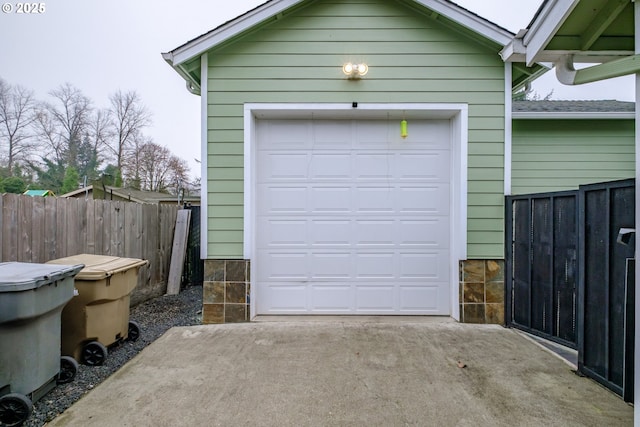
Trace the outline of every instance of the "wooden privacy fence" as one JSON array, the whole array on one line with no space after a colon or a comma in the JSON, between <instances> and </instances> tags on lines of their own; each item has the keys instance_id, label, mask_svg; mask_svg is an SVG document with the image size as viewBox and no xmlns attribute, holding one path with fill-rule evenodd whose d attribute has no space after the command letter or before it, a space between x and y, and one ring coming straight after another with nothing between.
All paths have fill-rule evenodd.
<instances>
[{"instance_id":1,"label":"wooden privacy fence","mask_svg":"<svg viewBox=\"0 0 640 427\"><path fill-rule=\"evenodd\" d=\"M34 197L11 194L0 195L0 262L13 261L43 263L50 260L83 253L147 259L150 266L141 268L137 287L132 296L132 305L165 293L166 287L176 218L179 205L138 204L129 202L72 198Z\"/></svg>"}]
</instances>

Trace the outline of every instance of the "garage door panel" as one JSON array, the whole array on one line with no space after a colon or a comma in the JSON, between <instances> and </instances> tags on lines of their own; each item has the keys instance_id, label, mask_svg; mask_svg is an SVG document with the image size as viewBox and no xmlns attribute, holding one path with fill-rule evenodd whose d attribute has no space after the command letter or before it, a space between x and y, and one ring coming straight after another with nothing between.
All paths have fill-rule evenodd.
<instances>
[{"instance_id":1,"label":"garage door panel","mask_svg":"<svg viewBox=\"0 0 640 427\"><path fill-rule=\"evenodd\" d=\"M444 251L429 253L399 253L400 271L398 278L402 281L407 280L411 281L428 282L447 282L449 279L448 253Z\"/></svg>"},{"instance_id":2,"label":"garage door panel","mask_svg":"<svg viewBox=\"0 0 640 427\"><path fill-rule=\"evenodd\" d=\"M258 215L270 214L283 215L296 213L303 214L307 212L307 190L306 186L283 186L266 184L258 186L257 202L259 207Z\"/></svg>"},{"instance_id":3,"label":"garage door panel","mask_svg":"<svg viewBox=\"0 0 640 427\"><path fill-rule=\"evenodd\" d=\"M308 244L312 247L324 247L328 246L335 247L351 246L351 242L349 237L351 234L351 219L326 219L310 218L308 234L309 235Z\"/></svg>"},{"instance_id":4,"label":"garage door panel","mask_svg":"<svg viewBox=\"0 0 640 427\"><path fill-rule=\"evenodd\" d=\"M397 230L398 221L391 219L370 219L366 220L355 220L355 245L358 247L363 249L382 246L389 247L393 247L397 239L398 228Z\"/></svg>"},{"instance_id":5,"label":"garage door panel","mask_svg":"<svg viewBox=\"0 0 640 427\"><path fill-rule=\"evenodd\" d=\"M310 309L314 312L349 313L353 304L353 290L351 285L347 283L338 283L333 284L321 283L312 283L309 285L310 289Z\"/></svg>"},{"instance_id":6,"label":"garage door panel","mask_svg":"<svg viewBox=\"0 0 640 427\"><path fill-rule=\"evenodd\" d=\"M336 148L344 150L349 150L352 145L351 128L352 124L351 121L345 120L319 120L313 122L312 138L310 140L310 148L315 149L329 149Z\"/></svg>"},{"instance_id":7,"label":"garage door panel","mask_svg":"<svg viewBox=\"0 0 640 427\"><path fill-rule=\"evenodd\" d=\"M384 152L380 153L376 152L353 153L354 170L353 174L355 179L358 181L377 180L390 180L395 174L396 167L393 154L388 152Z\"/></svg>"},{"instance_id":8,"label":"garage door panel","mask_svg":"<svg viewBox=\"0 0 640 427\"><path fill-rule=\"evenodd\" d=\"M348 282L353 277L353 264L351 252L327 252L317 253L317 252L310 255L309 279L313 281L324 280L324 281L331 280L339 281L343 280Z\"/></svg>"},{"instance_id":9,"label":"garage door panel","mask_svg":"<svg viewBox=\"0 0 640 427\"><path fill-rule=\"evenodd\" d=\"M398 179L402 181L412 181L417 180L423 182L439 182L446 183L449 181L450 167L450 156L448 151L438 151L426 154L414 153L403 153L398 155L397 163L401 164L402 168L399 170Z\"/></svg>"},{"instance_id":10,"label":"garage door panel","mask_svg":"<svg viewBox=\"0 0 640 427\"><path fill-rule=\"evenodd\" d=\"M308 227L308 220L303 218L293 218L271 219L267 217L260 217L258 220L258 229L262 231L258 235L257 244L258 248L286 248L297 247L306 248L308 237L307 231Z\"/></svg>"},{"instance_id":11,"label":"garage door panel","mask_svg":"<svg viewBox=\"0 0 640 427\"><path fill-rule=\"evenodd\" d=\"M435 284L431 286L399 286L399 300L400 310L406 312L431 312L438 315L439 305L442 302L439 296L441 284L439 285Z\"/></svg>"},{"instance_id":12,"label":"garage door panel","mask_svg":"<svg viewBox=\"0 0 640 427\"><path fill-rule=\"evenodd\" d=\"M258 308L262 313L302 313L308 311L308 288L306 283L269 283L259 297Z\"/></svg>"},{"instance_id":13,"label":"garage door panel","mask_svg":"<svg viewBox=\"0 0 640 427\"><path fill-rule=\"evenodd\" d=\"M309 176L309 181L314 181L337 180L348 181L351 176L351 156L343 153L335 154L320 154L316 153L312 157L310 161L302 165L306 170Z\"/></svg>"},{"instance_id":14,"label":"garage door panel","mask_svg":"<svg viewBox=\"0 0 640 427\"><path fill-rule=\"evenodd\" d=\"M379 187L357 187L355 190L355 208L357 213L392 214L396 211L396 191L388 186L381 186Z\"/></svg>"},{"instance_id":15,"label":"garage door panel","mask_svg":"<svg viewBox=\"0 0 640 427\"><path fill-rule=\"evenodd\" d=\"M310 189L310 196L309 211L311 214L326 213L349 213L351 210L351 188L346 186L339 187L315 186Z\"/></svg>"},{"instance_id":16,"label":"garage door panel","mask_svg":"<svg viewBox=\"0 0 640 427\"><path fill-rule=\"evenodd\" d=\"M258 169L258 178L259 182L284 182L293 180L299 182L305 179L308 173L308 161L309 157L306 153L272 152L259 152L258 157L258 163L265 166Z\"/></svg>"},{"instance_id":17,"label":"garage door panel","mask_svg":"<svg viewBox=\"0 0 640 427\"><path fill-rule=\"evenodd\" d=\"M449 228L449 218L444 215L439 217L431 217L428 219L399 219L399 245L404 248L409 247L415 248L444 249L448 249L450 245L449 238L450 231Z\"/></svg>"},{"instance_id":18,"label":"garage door panel","mask_svg":"<svg viewBox=\"0 0 640 427\"><path fill-rule=\"evenodd\" d=\"M408 131L410 138L406 140L401 146L407 149L412 149L416 147L425 150L436 150L441 149L446 150L450 150L450 123L447 121L430 121L408 120Z\"/></svg>"},{"instance_id":19,"label":"garage door panel","mask_svg":"<svg viewBox=\"0 0 640 427\"><path fill-rule=\"evenodd\" d=\"M402 186L398 189L397 196L397 202L399 206L399 213L419 214L428 215L449 215L449 185L443 184L438 185L412 186Z\"/></svg>"},{"instance_id":20,"label":"garage door panel","mask_svg":"<svg viewBox=\"0 0 640 427\"><path fill-rule=\"evenodd\" d=\"M356 286L355 292L356 294L356 311L363 313L394 313L397 309L397 294L396 287L390 284L360 283Z\"/></svg>"},{"instance_id":21,"label":"garage door panel","mask_svg":"<svg viewBox=\"0 0 640 427\"><path fill-rule=\"evenodd\" d=\"M395 265L396 258L393 252L384 252L368 253L360 251L354 254L356 270L356 279L387 281L394 279Z\"/></svg>"},{"instance_id":22,"label":"garage door panel","mask_svg":"<svg viewBox=\"0 0 640 427\"><path fill-rule=\"evenodd\" d=\"M388 123L384 121L360 121L355 123L355 137L353 143L353 148L359 150L375 148L380 149L386 149L395 142L401 140L399 133L399 125L398 121L393 123L398 125L394 127L395 132L392 132L392 130Z\"/></svg>"},{"instance_id":23,"label":"garage door panel","mask_svg":"<svg viewBox=\"0 0 640 427\"><path fill-rule=\"evenodd\" d=\"M266 250L259 250L258 255L262 262L259 263L258 276L258 281L308 281L308 254L305 252L277 252Z\"/></svg>"},{"instance_id":24,"label":"garage door panel","mask_svg":"<svg viewBox=\"0 0 640 427\"><path fill-rule=\"evenodd\" d=\"M267 140L268 140L270 149L298 149L310 147L311 126L309 122L297 120L278 120L276 121L259 121L257 132Z\"/></svg>"}]
</instances>

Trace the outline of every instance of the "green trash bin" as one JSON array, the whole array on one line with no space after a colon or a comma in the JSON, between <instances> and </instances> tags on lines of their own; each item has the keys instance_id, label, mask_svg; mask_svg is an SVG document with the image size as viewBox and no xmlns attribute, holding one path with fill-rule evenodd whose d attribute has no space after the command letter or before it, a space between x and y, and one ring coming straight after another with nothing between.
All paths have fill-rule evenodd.
<instances>
[{"instance_id":1,"label":"green trash bin","mask_svg":"<svg viewBox=\"0 0 640 427\"><path fill-rule=\"evenodd\" d=\"M57 264L84 264L85 266L75 278L75 284L78 294L64 308L62 315L61 344L62 354L70 356L87 365L102 365L108 354L107 348L126 339L136 340L141 332L138 323L129 320L130 306L130 295L137 285L139 268L148 265L148 261L140 259L88 254L80 254L47 262Z\"/></svg>"},{"instance_id":2,"label":"green trash bin","mask_svg":"<svg viewBox=\"0 0 640 427\"><path fill-rule=\"evenodd\" d=\"M74 296L74 276L82 269L84 265L54 265L12 262L0 263L0 422L6 425L20 425L29 417L32 408L32 404L55 386L56 380L73 378L77 364L70 358L61 359L61 313L64 306Z\"/></svg>"}]
</instances>

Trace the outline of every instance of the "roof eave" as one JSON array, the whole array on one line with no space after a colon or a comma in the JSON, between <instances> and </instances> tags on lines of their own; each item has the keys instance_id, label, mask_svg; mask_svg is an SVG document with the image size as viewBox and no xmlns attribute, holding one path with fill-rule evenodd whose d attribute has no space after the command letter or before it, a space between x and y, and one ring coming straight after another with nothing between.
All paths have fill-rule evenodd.
<instances>
[{"instance_id":1,"label":"roof eave","mask_svg":"<svg viewBox=\"0 0 640 427\"><path fill-rule=\"evenodd\" d=\"M303 0L272 0L236 18L225 25L223 25L177 48L170 52L172 60L174 66L182 64L189 60L230 39L242 32L247 30L263 21L275 16Z\"/></svg>"},{"instance_id":2,"label":"roof eave","mask_svg":"<svg viewBox=\"0 0 640 427\"><path fill-rule=\"evenodd\" d=\"M162 53L163 59L184 79L186 83L186 87L189 92L195 95L200 95L201 91L201 83L198 79L194 78L191 74L187 72L181 64L176 64L174 56L172 52Z\"/></svg>"},{"instance_id":3,"label":"roof eave","mask_svg":"<svg viewBox=\"0 0 640 427\"><path fill-rule=\"evenodd\" d=\"M448 0L416 0L416 2L423 6L447 17L460 25L478 33L490 40L502 46L506 45L512 40L514 35L510 32L489 21L478 16L454 4Z\"/></svg>"},{"instance_id":4,"label":"roof eave","mask_svg":"<svg viewBox=\"0 0 640 427\"><path fill-rule=\"evenodd\" d=\"M522 38L522 43L526 50L525 55L525 63L530 66L537 62L549 61L540 55L544 50L553 36L578 4L580 0L550 0L543 4L542 8L537 15L535 20L530 24L528 29Z\"/></svg>"},{"instance_id":5,"label":"roof eave","mask_svg":"<svg viewBox=\"0 0 640 427\"><path fill-rule=\"evenodd\" d=\"M166 61L170 63L174 68L200 55L214 47L224 42L270 18L275 17L304 0L271 0L221 26L163 55ZM423 7L430 9L451 19L460 25L470 29L503 46L509 43L513 37L512 33L446 0L414 0Z\"/></svg>"}]
</instances>

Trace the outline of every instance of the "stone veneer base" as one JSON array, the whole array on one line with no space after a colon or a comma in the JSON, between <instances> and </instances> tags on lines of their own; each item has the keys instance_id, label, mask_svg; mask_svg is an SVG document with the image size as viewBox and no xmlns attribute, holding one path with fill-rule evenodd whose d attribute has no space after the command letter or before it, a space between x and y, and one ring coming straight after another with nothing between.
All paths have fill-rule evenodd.
<instances>
[{"instance_id":1,"label":"stone veneer base","mask_svg":"<svg viewBox=\"0 0 640 427\"><path fill-rule=\"evenodd\" d=\"M204 260L205 269L203 289L203 305L202 318L203 324L213 324L247 322L251 320L250 305L250 260ZM460 298L460 321L464 323L504 324L504 260L465 260L460 262L459 292Z\"/></svg>"},{"instance_id":2,"label":"stone veneer base","mask_svg":"<svg viewBox=\"0 0 640 427\"><path fill-rule=\"evenodd\" d=\"M460 321L464 323L499 324L503 326L505 322L504 315L505 296L504 277L504 260L465 260L460 262L459 292L460 298Z\"/></svg>"},{"instance_id":3,"label":"stone veneer base","mask_svg":"<svg viewBox=\"0 0 640 427\"><path fill-rule=\"evenodd\" d=\"M204 260L203 306L202 315L202 324L214 324L247 322L251 319L250 306L250 260Z\"/></svg>"}]
</instances>

